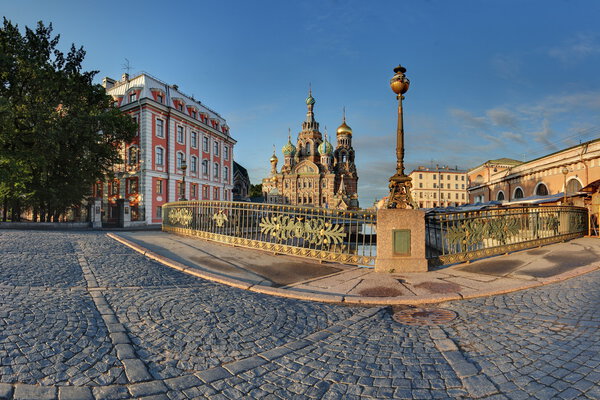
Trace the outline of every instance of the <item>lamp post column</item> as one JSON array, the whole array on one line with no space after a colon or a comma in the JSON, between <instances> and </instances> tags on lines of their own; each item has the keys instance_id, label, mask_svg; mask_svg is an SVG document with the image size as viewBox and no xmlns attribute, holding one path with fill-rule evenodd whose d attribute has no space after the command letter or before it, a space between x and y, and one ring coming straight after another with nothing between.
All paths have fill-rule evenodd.
<instances>
[{"instance_id":1,"label":"lamp post column","mask_svg":"<svg viewBox=\"0 0 600 400\"><path fill-rule=\"evenodd\" d=\"M395 75L390 81L390 85L392 89L397 96L398 102L398 113L396 154L397 158L396 169L396 174L389 179L389 186L390 192L387 203L386 208L413 208L412 201L410 194L411 178L405 175L404 170L404 152L403 106L402 101L404 98L403 94L408 90L410 83L408 79L405 75L406 69L400 65L394 69Z\"/></svg>"}]
</instances>

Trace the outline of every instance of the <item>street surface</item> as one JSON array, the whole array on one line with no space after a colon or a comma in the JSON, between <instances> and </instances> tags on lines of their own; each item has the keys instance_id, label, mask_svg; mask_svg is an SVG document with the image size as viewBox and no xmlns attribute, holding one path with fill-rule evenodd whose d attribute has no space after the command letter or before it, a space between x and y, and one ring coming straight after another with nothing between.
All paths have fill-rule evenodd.
<instances>
[{"instance_id":1,"label":"street surface","mask_svg":"<svg viewBox=\"0 0 600 400\"><path fill-rule=\"evenodd\" d=\"M454 302L434 306L456 312L458 317L445 325L411 326L394 321L392 307L352 307L272 297L205 281L161 265L98 232L51 232L2 230L0 236L0 398L29 399L119 399L130 398L181 399L196 398L229 399L251 398L376 399L482 398L499 399L600 399L600 271L555 284L499 296Z\"/></svg>"}]
</instances>

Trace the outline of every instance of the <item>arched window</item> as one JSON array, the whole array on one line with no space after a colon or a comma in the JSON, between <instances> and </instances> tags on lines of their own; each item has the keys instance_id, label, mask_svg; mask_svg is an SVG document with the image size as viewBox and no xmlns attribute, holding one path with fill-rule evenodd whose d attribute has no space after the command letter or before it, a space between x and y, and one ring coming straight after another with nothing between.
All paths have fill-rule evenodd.
<instances>
[{"instance_id":1,"label":"arched window","mask_svg":"<svg viewBox=\"0 0 600 400\"><path fill-rule=\"evenodd\" d=\"M573 194L579 192L582 188L582 186L580 182L576 179L571 179L567 184L567 194Z\"/></svg>"},{"instance_id":2,"label":"arched window","mask_svg":"<svg viewBox=\"0 0 600 400\"><path fill-rule=\"evenodd\" d=\"M497 201L504 201L505 199L505 197L503 191L499 191L497 194Z\"/></svg>"},{"instance_id":3,"label":"arched window","mask_svg":"<svg viewBox=\"0 0 600 400\"><path fill-rule=\"evenodd\" d=\"M202 173L204 176L208 176L208 159L207 161L206 159L202 161Z\"/></svg>"},{"instance_id":4,"label":"arched window","mask_svg":"<svg viewBox=\"0 0 600 400\"><path fill-rule=\"evenodd\" d=\"M477 176L474 181L475 184L478 185L483 183L484 179L482 175L477 175Z\"/></svg>"},{"instance_id":5,"label":"arched window","mask_svg":"<svg viewBox=\"0 0 600 400\"><path fill-rule=\"evenodd\" d=\"M176 165L178 169L181 169L184 159L184 155L182 152L178 152L177 154Z\"/></svg>"},{"instance_id":6,"label":"arched window","mask_svg":"<svg viewBox=\"0 0 600 400\"><path fill-rule=\"evenodd\" d=\"M305 152L306 150L306 155L310 155L311 153L311 143L309 142L306 143Z\"/></svg>"},{"instance_id":7,"label":"arched window","mask_svg":"<svg viewBox=\"0 0 600 400\"><path fill-rule=\"evenodd\" d=\"M513 198L516 199L522 199L524 196L523 191L519 186L517 189L516 187Z\"/></svg>"},{"instance_id":8,"label":"arched window","mask_svg":"<svg viewBox=\"0 0 600 400\"><path fill-rule=\"evenodd\" d=\"M190 168L192 173L196 173L197 171L197 160L198 160L196 156L192 156L191 159L191 163Z\"/></svg>"},{"instance_id":9,"label":"arched window","mask_svg":"<svg viewBox=\"0 0 600 400\"><path fill-rule=\"evenodd\" d=\"M535 194L539 196L547 196L548 194L548 189L546 185L540 182L536 188Z\"/></svg>"}]
</instances>

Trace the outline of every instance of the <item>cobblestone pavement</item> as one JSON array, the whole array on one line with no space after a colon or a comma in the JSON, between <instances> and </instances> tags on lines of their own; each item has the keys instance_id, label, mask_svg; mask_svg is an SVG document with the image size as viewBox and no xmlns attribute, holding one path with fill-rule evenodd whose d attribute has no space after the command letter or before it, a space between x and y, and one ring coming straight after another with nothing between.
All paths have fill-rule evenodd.
<instances>
[{"instance_id":1,"label":"cobblestone pavement","mask_svg":"<svg viewBox=\"0 0 600 400\"><path fill-rule=\"evenodd\" d=\"M0 399L121 399L130 398L181 399L195 398L228 399L250 398L379 399L479 398L508 399L600 399L600 271L552 285L500 296L437 305L457 313L457 319L444 325L420 326L403 325L393 320L393 309L385 307L361 308L276 298L211 283L167 268L96 232L34 232L0 230Z\"/></svg>"}]
</instances>

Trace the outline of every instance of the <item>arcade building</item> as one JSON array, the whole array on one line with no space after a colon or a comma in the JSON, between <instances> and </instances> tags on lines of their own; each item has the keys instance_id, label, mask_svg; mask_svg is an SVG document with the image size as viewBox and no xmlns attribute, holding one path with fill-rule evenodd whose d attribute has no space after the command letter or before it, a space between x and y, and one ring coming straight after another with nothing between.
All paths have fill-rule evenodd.
<instances>
[{"instance_id":1,"label":"arcade building","mask_svg":"<svg viewBox=\"0 0 600 400\"><path fill-rule=\"evenodd\" d=\"M324 139L319 129L319 124L315 119L314 112L315 100L310 92L306 100L307 110L306 118L298 135L295 146L291 140L291 132L288 136L288 142L282 147L283 159L283 164L278 172L278 159L274 151L270 159L271 169L270 175L262 180L263 195L266 202L271 203L342 209L359 209L357 187L358 177L354 161L355 153L352 147L352 129L347 125L344 111L342 124L337 128L336 137L336 148L331 144L326 132Z\"/></svg>"}]
</instances>

